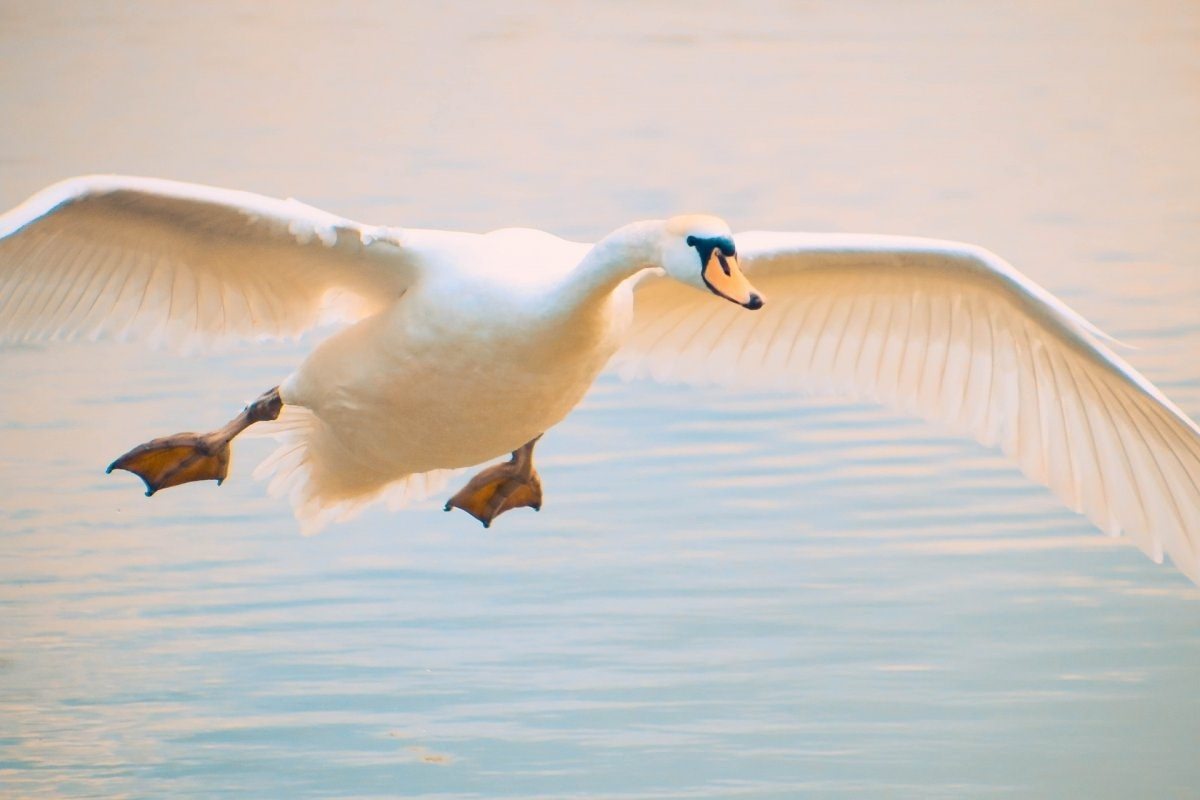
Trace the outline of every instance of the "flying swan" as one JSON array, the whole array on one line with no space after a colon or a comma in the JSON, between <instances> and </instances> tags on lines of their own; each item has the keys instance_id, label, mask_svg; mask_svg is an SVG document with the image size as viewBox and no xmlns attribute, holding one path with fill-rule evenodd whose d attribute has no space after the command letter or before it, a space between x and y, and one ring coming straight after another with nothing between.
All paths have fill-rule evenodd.
<instances>
[{"instance_id":1,"label":"flying swan","mask_svg":"<svg viewBox=\"0 0 1200 800\"><path fill-rule=\"evenodd\" d=\"M1002 448L1028 474L1112 536L1125 532L1157 563L1166 552L1185 575L1200 583L1200 428L1106 345L1106 335L998 257L974 245L890 236L754 232L735 235L718 217L694 215L628 224L591 246L520 228L483 234L367 226L291 200L157 179L96 175L72 179L45 189L0 218L0 340L138 336L179 345L300 335L334 309L350 324L317 345L297 369L216 432L167 435L136 447L111 463L144 479L148 494L187 482L226 478L232 439L254 423L272 421L282 446L255 471L278 493L288 493L302 527L313 531L370 501L399 494L442 473L511 453L511 459L484 469L447 502L488 524L504 511L543 503L532 451L540 436L566 416L611 361L626 375L751 389L824 390L886 402Z\"/></svg>"}]
</instances>

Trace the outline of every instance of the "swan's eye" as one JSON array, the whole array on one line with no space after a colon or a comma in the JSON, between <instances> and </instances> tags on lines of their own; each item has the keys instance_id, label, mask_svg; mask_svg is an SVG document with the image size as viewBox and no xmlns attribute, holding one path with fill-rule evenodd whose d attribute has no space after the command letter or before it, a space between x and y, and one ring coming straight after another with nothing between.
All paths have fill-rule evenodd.
<instances>
[{"instance_id":1,"label":"swan's eye","mask_svg":"<svg viewBox=\"0 0 1200 800\"><path fill-rule=\"evenodd\" d=\"M722 267L725 268L723 258L733 258L737 255L733 241L727 236L701 237L690 235L685 240L687 245L696 249L700 258L702 267L707 265L715 252L722 257Z\"/></svg>"}]
</instances>

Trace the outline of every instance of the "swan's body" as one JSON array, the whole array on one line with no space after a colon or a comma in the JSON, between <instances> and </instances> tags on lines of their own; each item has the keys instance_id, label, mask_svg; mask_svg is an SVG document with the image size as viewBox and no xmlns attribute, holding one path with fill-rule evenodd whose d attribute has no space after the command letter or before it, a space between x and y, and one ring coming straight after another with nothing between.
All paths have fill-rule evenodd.
<instances>
[{"instance_id":1,"label":"swan's body","mask_svg":"<svg viewBox=\"0 0 1200 800\"><path fill-rule=\"evenodd\" d=\"M503 231L485 235L413 232L405 238L415 268L426 278L418 281L390 307L339 332L322 342L279 389L284 403L313 411L306 434L317 451L310 459L324 490L323 505L337 498L352 500L409 475L474 465L516 449L561 421L579 402L620 345L632 297L629 290L565 312L558 300L570 271L589 248L533 231Z\"/></svg>"},{"instance_id":2,"label":"swan's body","mask_svg":"<svg viewBox=\"0 0 1200 800\"><path fill-rule=\"evenodd\" d=\"M532 458L533 441L570 412L606 365L664 380L806 391L826 389L892 403L1001 447L1028 473L1114 536L1124 531L1156 561L1165 553L1194 581L1200 578L1200 428L1107 347L1102 333L997 257L971 245L899 237L757 233L734 235L715 217L686 217L627 225L592 247L534 231L511 230L482 235L363 226L292 201L150 179L96 177L59 183L0 218L0 338L139 334L180 343L299 334L333 309L351 323L316 347L296 371L222 431L192 440L218 448L251 423L276 418L283 445L258 471L291 496L299 517L312 526L443 470L465 467L514 451L513 461L481 473L466 489L494 505L489 514L542 502ZM174 476L161 486L224 475L223 465L202 475ZM156 440L121 458L148 458L146 447L180 447L176 441Z\"/></svg>"}]
</instances>

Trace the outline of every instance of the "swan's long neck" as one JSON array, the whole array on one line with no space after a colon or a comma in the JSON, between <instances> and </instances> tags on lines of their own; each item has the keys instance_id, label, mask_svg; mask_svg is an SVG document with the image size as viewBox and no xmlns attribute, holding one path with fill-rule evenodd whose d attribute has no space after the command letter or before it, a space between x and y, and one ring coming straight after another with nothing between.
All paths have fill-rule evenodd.
<instances>
[{"instance_id":1,"label":"swan's long neck","mask_svg":"<svg viewBox=\"0 0 1200 800\"><path fill-rule=\"evenodd\" d=\"M658 265L661 261L662 221L644 221L623 226L596 243L571 273L561 290L560 307L574 309L605 301L623 281L644 269Z\"/></svg>"}]
</instances>

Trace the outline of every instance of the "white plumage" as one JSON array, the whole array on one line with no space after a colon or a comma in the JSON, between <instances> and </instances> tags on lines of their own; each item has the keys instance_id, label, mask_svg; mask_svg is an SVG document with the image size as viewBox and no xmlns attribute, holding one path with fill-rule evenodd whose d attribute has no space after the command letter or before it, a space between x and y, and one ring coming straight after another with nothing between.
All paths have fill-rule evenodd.
<instances>
[{"instance_id":1,"label":"white plumage","mask_svg":"<svg viewBox=\"0 0 1200 800\"><path fill-rule=\"evenodd\" d=\"M938 422L989 445L998 445L1034 480L1050 486L1064 503L1113 536L1125 532L1157 563L1165 552L1194 581L1200 576L1200 429L1158 390L1104 344L1104 334L996 256L980 248L948 242L885 236L754 233L736 235L744 272L770 299L769 313L746 315L681 289L673 282L649 276L638 284L636 318L628 342L615 361L624 374L673 381L827 393L879 401Z\"/></svg>"},{"instance_id":2,"label":"white plumage","mask_svg":"<svg viewBox=\"0 0 1200 800\"><path fill-rule=\"evenodd\" d=\"M514 450L563 419L611 359L624 374L670 381L836 394L880 400L999 446L1029 474L1113 536L1124 531L1157 562L1166 554L1192 580L1200 582L1200 428L1107 347L1101 332L994 255L970 245L897 237L768 233L732 234L711 216L627 225L594 246L568 242L538 231L511 230L482 235L365 226L292 201L158 180L106 176L74 179L45 190L0 219L0 339L139 335L186 346L237 338L298 335L332 311L351 324L321 343L279 390L286 410L274 427L284 444L258 470L276 492L289 492L299 518L312 530L373 500L436 486L446 473ZM713 293L754 309L761 305L737 272L738 258L745 277L767 297L766 308L753 314ZM738 256L715 248L732 237Z\"/></svg>"}]
</instances>

